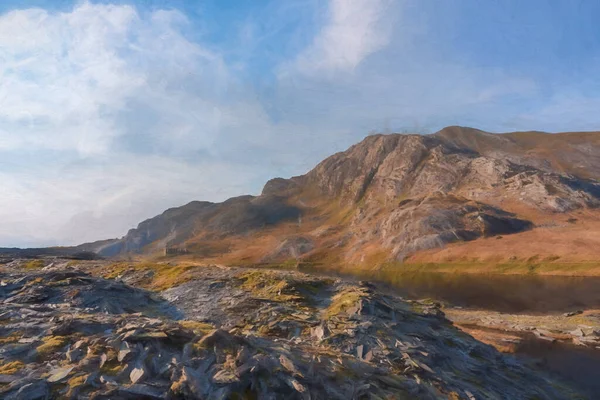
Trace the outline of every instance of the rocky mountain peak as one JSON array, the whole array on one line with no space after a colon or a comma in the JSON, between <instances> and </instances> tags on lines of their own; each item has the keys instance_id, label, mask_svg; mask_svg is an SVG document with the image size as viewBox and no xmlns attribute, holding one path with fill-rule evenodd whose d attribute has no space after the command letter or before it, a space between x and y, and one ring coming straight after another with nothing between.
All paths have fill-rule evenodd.
<instances>
[{"instance_id":1,"label":"rocky mountain peak","mask_svg":"<svg viewBox=\"0 0 600 400\"><path fill-rule=\"evenodd\" d=\"M548 134L533 132L494 134L471 128L452 126L430 135L407 134L371 135L344 151L327 158L305 175L288 179L275 178L267 182L260 196L243 196L230 199L222 203L193 202L143 222L121 239L102 249L103 254L110 255L130 252L161 253L171 249L204 256L227 255L234 261L238 259L275 262L288 257L313 260L334 253L347 262L365 259L365 252L380 252L392 259L401 259L413 253L459 241L469 241L500 234L508 234L531 229L546 216L583 209L594 209L600 205L600 185L596 179L600 174L600 135L591 133Z\"/></svg>"}]
</instances>

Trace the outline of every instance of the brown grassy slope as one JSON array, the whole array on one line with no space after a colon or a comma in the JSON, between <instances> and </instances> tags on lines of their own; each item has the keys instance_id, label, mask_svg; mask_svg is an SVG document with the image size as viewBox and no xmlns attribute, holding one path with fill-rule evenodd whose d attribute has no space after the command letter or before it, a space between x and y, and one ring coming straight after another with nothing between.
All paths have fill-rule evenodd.
<instances>
[{"instance_id":1,"label":"brown grassy slope","mask_svg":"<svg viewBox=\"0 0 600 400\"><path fill-rule=\"evenodd\" d=\"M414 263L443 262L471 262L475 259L491 263L542 258L570 262L586 262L597 259L595 234L599 229L594 223L599 217L594 208L600 207L600 188L587 181L558 174L582 172L579 176L600 176L600 133L569 133L552 135L536 132L492 134L470 128L448 127L433 135L374 135L351 147L326 159L306 175L289 179L276 178L268 182L260 196L241 196L218 204L194 202L146 221L120 241L119 254L142 254L149 258L164 257L165 249L179 253L178 258L213 263L245 265L308 262L332 268L373 268L417 253L411 259ZM505 233L530 229L531 223L538 227L532 231L509 236ZM502 234L502 239L472 239ZM303 241L308 243L297 256L297 250ZM444 245L471 239L468 243Z\"/></svg>"},{"instance_id":2,"label":"brown grassy slope","mask_svg":"<svg viewBox=\"0 0 600 400\"><path fill-rule=\"evenodd\" d=\"M394 267L410 270L451 272L528 273L563 275L600 275L600 210L580 210L570 214L536 215L534 211L529 212L539 226L532 230L520 233L483 238L468 242L458 242L439 248L417 252L402 263L394 263ZM296 224L283 224L242 236L231 237L223 240L202 242L204 247L224 248L225 243L228 250L220 253L214 252L207 256L200 253L177 257L176 260L229 265L282 265L294 267L297 262L307 263L324 268L342 270L379 268L390 263L390 252L376 243L367 243L359 245L352 241L344 246L335 246L351 228L345 224L335 225L343 216L341 212L329 218L330 224L325 224L315 216L313 222L309 217L301 228ZM280 259L270 263L264 262L264 258L276 247L282 238L291 235L305 235L313 237L315 244L314 250L296 259Z\"/></svg>"},{"instance_id":3,"label":"brown grassy slope","mask_svg":"<svg viewBox=\"0 0 600 400\"><path fill-rule=\"evenodd\" d=\"M561 216L546 226L538 227L533 230L514 234L480 239L470 242L454 243L443 248L433 249L416 253L405 261L409 265L436 264L446 270L454 269L475 272L530 273L565 275L600 275L600 211L595 211L585 211L577 215L578 219L573 223L566 222L565 217ZM430 269L440 269L430 266Z\"/></svg>"}]
</instances>

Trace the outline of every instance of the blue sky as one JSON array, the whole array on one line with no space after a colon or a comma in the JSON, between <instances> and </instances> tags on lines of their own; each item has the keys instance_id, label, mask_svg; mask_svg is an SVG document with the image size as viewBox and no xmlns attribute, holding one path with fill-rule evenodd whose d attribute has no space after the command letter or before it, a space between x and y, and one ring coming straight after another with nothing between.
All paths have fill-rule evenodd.
<instances>
[{"instance_id":1,"label":"blue sky","mask_svg":"<svg viewBox=\"0 0 600 400\"><path fill-rule=\"evenodd\" d=\"M218 201L234 195L259 193L265 181L274 176L287 177L305 172L326 156L346 148L371 132L407 132L430 133L448 125L465 125L495 132L519 130L599 130L600 119L600 2L593 0L494 0L326 0L87 1L3 1L0 5L0 203L0 246L28 246L68 244L122 235L143 219L195 199Z\"/></svg>"}]
</instances>

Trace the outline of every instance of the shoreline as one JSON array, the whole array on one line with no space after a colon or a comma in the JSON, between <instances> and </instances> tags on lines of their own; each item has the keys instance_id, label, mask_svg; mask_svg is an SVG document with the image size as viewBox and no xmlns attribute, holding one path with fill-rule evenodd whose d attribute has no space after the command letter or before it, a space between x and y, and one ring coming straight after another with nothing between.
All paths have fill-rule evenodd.
<instances>
[{"instance_id":1,"label":"shoreline","mask_svg":"<svg viewBox=\"0 0 600 400\"><path fill-rule=\"evenodd\" d=\"M486 262L428 263L392 263L384 264L374 268L328 268L322 269L341 273L356 274L374 272L384 273L389 272L400 274L423 273L458 274L481 275L510 276L545 276L568 277L600 277L600 261L587 261L583 262L547 263L532 264L524 263L490 263ZM321 269L320 267L313 267L315 271Z\"/></svg>"}]
</instances>

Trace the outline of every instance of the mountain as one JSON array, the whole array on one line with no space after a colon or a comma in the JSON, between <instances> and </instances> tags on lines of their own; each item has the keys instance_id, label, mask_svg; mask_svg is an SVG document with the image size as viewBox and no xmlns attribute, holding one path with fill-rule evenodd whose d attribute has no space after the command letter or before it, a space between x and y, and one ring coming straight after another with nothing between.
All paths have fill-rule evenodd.
<instances>
[{"instance_id":1,"label":"mountain","mask_svg":"<svg viewBox=\"0 0 600 400\"><path fill-rule=\"evenodd\" d=\"M345 151L332 155L306 174L288 179L276 178L268 181L259 196L241 196L219 203L195 201L142 222L120 239L103 243L94 250L105 256L136 254L190 257L226 263L309 262L365 266L393 260L440 258L439 252L454 248L451 243L477 246L492 237L504 238L548 231L550 236L563 229L600 229L600 134L595 132L546 134L540 132L488 133L476 129L453 126L430 135L402 134L372 135ZM576 234L560 239L577 242Z\"/></svg>"}]
</instances>

